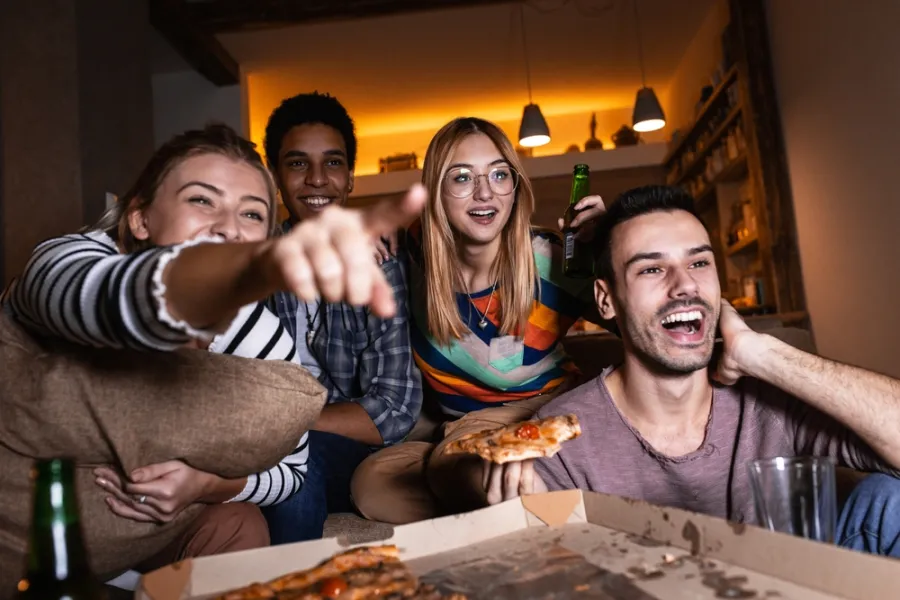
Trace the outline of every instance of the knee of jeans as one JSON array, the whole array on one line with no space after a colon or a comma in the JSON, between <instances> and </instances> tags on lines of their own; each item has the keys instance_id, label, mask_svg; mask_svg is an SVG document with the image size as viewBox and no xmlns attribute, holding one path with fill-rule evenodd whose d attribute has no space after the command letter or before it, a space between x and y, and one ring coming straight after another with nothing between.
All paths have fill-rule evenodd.
<instances>
[{"instance_id":1,"label":"knee of jeans","mask_svg":"<svg viewBox=\"0 0 900 600\"><path fill-rule=\"evenodd\" d=\"M900 479L883 473L875 473L867 476L855 487L850 497L850 502L858 501L863 499L870 503L876 503L881 505L888 504L895 504L900 502Z\"/></svg>"}]
</instances>

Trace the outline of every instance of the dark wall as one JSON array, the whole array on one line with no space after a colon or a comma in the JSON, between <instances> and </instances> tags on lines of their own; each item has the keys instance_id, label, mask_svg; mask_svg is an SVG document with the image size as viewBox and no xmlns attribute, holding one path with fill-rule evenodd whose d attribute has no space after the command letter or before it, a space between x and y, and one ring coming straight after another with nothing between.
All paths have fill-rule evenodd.
<instances>
[{"instance_id":1,"label":"dark wall","mask_svg":"<svg viewBox=\"0 0 900 600\"><path fill-rule=\"evenodd\" d=\"M0 243L3 247L4 285L25 263L33 245L43 238L77 228L82 222L78 82L74 0L50 0L39 2L0 2L0 120L3 124L0 146L1 175L0 200L3 204Z\"/></svg>"},{"instance_id":2,"label":"dark wall","mask_svg":"<svg viewBox=\"0 0 900 600\"><path fill-rule=\"evenodd\" d=\"M153 151L153 104L150 67L147 55L149 30L146 2L136 2L132 0L91 0L91 2L77 1L78 41L78 62L80 89L80 139L82 174L83 219L85 223L93 223L103 211L106 191L121 195L127 190Z\"/></svg>"},{"instance_id":3,"label":"dark wall","mask_svg":"<svg viewBox=\"0 0 900 600\"><path fill-rule=\"evenodd\" d=\"M70 232L96 220L104 208L104 191L121 194L153 150L150 70L145 41L149 31L145 3L128 0L42 0L38 2L0 2L0 155L0 276L3 286L23 268L35 244L50 237Z\"/></svg>"}]
</instances>

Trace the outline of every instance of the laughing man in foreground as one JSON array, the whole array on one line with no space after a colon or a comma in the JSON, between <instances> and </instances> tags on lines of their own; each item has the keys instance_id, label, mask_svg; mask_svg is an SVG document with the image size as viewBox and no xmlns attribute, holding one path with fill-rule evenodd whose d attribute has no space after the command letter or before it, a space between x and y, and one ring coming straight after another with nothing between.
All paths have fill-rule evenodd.
<instances>
[{"instance_id":1,"label":"laughing man in foreground","mask_svg":"<svg viewBox=\"0 0 900 600\"><path fill-rule=\"evenodd\" d=\"M870 473L855 489L841 510L835 542L843 547L900 558L900 455L900 381L803 352L771 336L751 330L728 302L723 302L710 239L689 195L673 187L653 186L626 191L609 209L596 234L597 252L595 298L602 317L616 320L625 348L623 364L605 369L600 376L550 402L537 413L538 418L575 413L582 424L583 436L565 444L555 457L485 467L485 488L491 504L523 494L574 488L613 494L743 522L756 522L747 462L760 458L800 456L829 456L839 465ZM717 327L723 341L721 357L711 366Z\"/></svg>"}]
</instances>

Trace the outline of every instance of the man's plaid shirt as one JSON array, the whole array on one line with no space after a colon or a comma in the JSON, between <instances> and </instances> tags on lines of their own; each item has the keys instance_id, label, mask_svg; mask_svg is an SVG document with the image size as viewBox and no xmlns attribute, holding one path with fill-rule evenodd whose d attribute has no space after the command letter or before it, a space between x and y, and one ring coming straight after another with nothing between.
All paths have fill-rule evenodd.
<instances>
[{"instance_id":1,"label":"man's plaid shirt","mask_svg":"<svg viewBox=\"0 0 900 600\"><path fill-rule=\"evenodd\" d=\"M390 445L403 441L418 420L422 402L421 376L414 362L409 334L408 290L405 265L399 252L398 256L384 262L382 268L395 296L396 315L389 319L381 319L370 314L367 308L340 303L323 303L310 348L322 371L319 379L328 392L328 403L356 402L364 408L381 434L385 445ZM306 343L306 323L303 322L298 336L298 319L302 319L299 299L291 293L279 292L273 297L272 308L298 345ZM286 222L282 231L290 231Z\"/></svg>"}]
</instances>

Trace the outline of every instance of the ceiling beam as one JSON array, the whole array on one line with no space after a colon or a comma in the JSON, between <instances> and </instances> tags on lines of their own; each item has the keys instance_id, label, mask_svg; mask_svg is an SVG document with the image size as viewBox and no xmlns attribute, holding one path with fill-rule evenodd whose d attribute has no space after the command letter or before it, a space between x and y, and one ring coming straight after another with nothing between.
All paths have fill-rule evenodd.
<instances>
[{"instance_id":1,"label":"ceiling beam","mask_svg":"<svg viewBox=\"0 0 900 600\"><path fill-rule=\"evenodd\" d=\"M148 0L150 23L172 46L185 61L212 83L218 86L234 85L240 83L239 64L213 35L198 25L189 12L184 0Z\"/></svg>"},{"instance_id":2,"label":"ceiling beam","mask_svg":"<svg viewBox=\"0 0 900 600\"><path fill-rule=\"evenodd\" d=\"M480 6L510 2L511 0L279 0L206 0L189 2L188 7L193 21L205 29L218 32L262 29L337 20L349 20L441 9Z\"/></svg>"}]
</instances>

